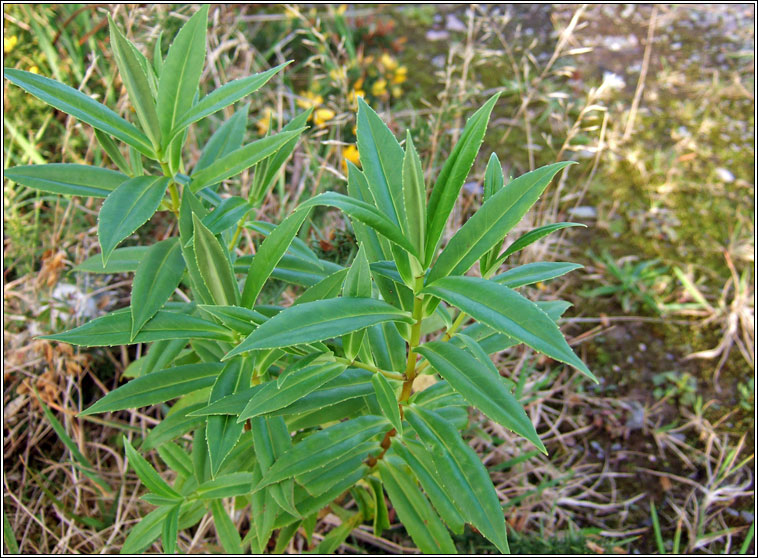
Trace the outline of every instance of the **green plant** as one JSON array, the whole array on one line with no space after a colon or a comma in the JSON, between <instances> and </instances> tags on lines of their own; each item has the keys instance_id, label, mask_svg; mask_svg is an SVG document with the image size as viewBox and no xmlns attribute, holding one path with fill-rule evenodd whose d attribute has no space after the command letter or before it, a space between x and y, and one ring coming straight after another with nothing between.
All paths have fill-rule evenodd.
<instances>
[{"instance_id":1,"label":"green plant","mask_svg":"<svg viewBox=\"0 0 758 558\"><path fill-rule=\"evenodd\" d=\"M248 220L295 146L309 113L298 115L281 132L242 146L247 108L236 111L210 139L188 175L182 149L190 125L254 92L285 66L231 82L201 97L197 92L204 59L208 7L202 7L181 28L164 60L159 44L150 62L110 21L111 44L140 128L80 92L48 78L6 68L6 78L49 104L93 126L101 144L119 170L68 164L20 166L8 170L5 176L25 186L59 194L104 197L97 228L102 254L81 264L82 272L134 272L131 304L71 330L43 338L89 347L151 343L150 349L127 370L133 378L84 410L83 415L111 412L175 401L162 421L142 439L123 439L127 460L149 492L142 499L155 506L128 535L121 552L140 553L161 536L164 552L176 552L178 533L211 512L220 544L228 552L263 552L278 528L275 551L282 551L301 526L310 537L321 510L328 506L343 521L314 550L332 553L358 524L371 520L377 535L390 526L384 492L413 540L423 552L455 553L448 529L458 534L469 523L505 553L508 549L503 509L485 467L461 436L469 404L546 451L529 418L488 355L523 343L596 379L568 345L555 322L567 306L563 301L534 303L516 292L517 287L555 278L579 266L565 262L528 264L496 273L508 256L551 231L531 231L500 253L503 240L567 163L556 163L521 176L505 186L501 165L494 154L487 165L483 205L440 250L444 228L477 154L497 94L470 118L427 198L420 160L409 134L403 148L375 112L359 100L357 138L363 169L348 164L348 196L329 191L304 202L278 225ZM333 206L350 216L360 247L349 268L318 258L296 235L314 207ZM117 247L160 209L174 215L179 234L148 246ZM271 278L307 288L290 306L256 304ZM252 166L255 172L249 198L219 196L218 184ZM250 507L250 527L243 537L224 506L231 498L236 509ZM254 256L238 254L245 227L265 236ZM412 392L417 374L435 372L445 380L421 392ZM154 448L174 478L171 485L142 454ZM479 260L482 278L463 275ZM343 505L348 492L356 507ZM129 146L123 154L115 139Z\"/></svg>"}]
</instances>

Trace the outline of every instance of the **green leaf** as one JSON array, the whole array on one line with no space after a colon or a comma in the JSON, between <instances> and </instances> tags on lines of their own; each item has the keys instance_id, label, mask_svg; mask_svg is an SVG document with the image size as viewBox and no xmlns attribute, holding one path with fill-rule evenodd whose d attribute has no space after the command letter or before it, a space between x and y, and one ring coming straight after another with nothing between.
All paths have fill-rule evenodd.
<instances>
[{"instance_id":1,"label":"green leaf","mask_svg":"<svg viewBox=\"0 0 758 558\"><path fill-rule=\"evenodd\" d=\"M555 323L535 304L509 288L487 280L471 277L449 277L438 280L425 288L424 292L434 295L459 308L477 320L499 332L519 340L536 350L554 359L568 364L579 370L597 383L597 379L587 367L573 352Z\"/></svg>"},{"instance_id":2,"label":"green leaf","mask_svg":"<svg viewBox=\"0 0 758 558\"><path fill-rule=\"evenodd\" d=\"M400 227L388 219L384 214L368 203L334 192L327 192L316 196L301 204L299 208L315 206L330 206L337 207L352 218L361 222L412 254L418 257L417 251L404 235Z\"/></svg>"},{"instance_id":3,"label":"green leaf","mask_svg":"<svg viewBox=\"0 0 758 558\"><path fill-rule=\"evenodd\" d=\"M182 449L178 445L168 442L157 448L158 453L163 461L173 470L177 473L179 477L190 478L193 474L191 457ZM144 443L141 448L145 451Z\"/></svg>"},{"instance_id":4,"label":"green leaf","mask_svg":"<svg viewBox=\"0 0 758 558\"><path fill-rule=\"evenodd\" d=\"M192 172L196 172L207 167L216 160L224 156L241 147L245 134L249 104L245 104L221 125L213 134L205 145L199 158Z\"/></svg>"},{"instance_id":5,"label":"green leaf","mask_svg":"<svg viewBox=\"0 0 758 558\"><path fill-rule=\"evenodd\" d=\"M162 538L163 550L165 554L174 554L176 551L176 546L178 531L178 520L181 503L177 503L172 507L164 520L162 534Z\"/></svg>"},{"instance_id":6,"label":"green leaf","mask_svg":"<svg viewBox=\"0 0 758 558\"><path fill-rule=\"evenodd\" d=\"M162 54L162 46L163 30L160 30L158 37L157 37L153 47L153 64L154 70L157 76L161 75L164 60Z\"/></svg>"},{"instance_id":7,"label":"green leaf","mask_svg":"<svg viewBox=\"0 0 758 558\"><path fill-rule=\"evenodd\" d=\"M300 304L287 308L260 326L236 347L226 355L225 359L249 350L287 347L332 338L386 321L399 321L411 323L412 319L410 315L380 300L363 298L335 298Z\"/></svg>"},{"instance_id":8,"label":"green leaf","mask_svg":"<svg viewBox=\"0 0 758 558\"><path fill-rule=\"evenodd\" d=\"M343 290L343 296L350 297L370 298L372 295L372 288L371 273L365 250L361 245L356 256L351 265L346 275ZM355 358L359 351L365 335L365 330L360 330L343 336L343 348L346 358L351 361Z\"/></svg>"},{"instance_id":9,"label":"green leaf","mask_svg":"<svg viewBox=\"0 0 758 558\"><path fill-rule=\"evenodd\" d=\"M431 452L440 479L449 498L454 502L466 521L471 523L503 553L509 553L504 516L497 495L487 471L474 451L461 438L458 431L434 411L411 405L405 413L405 417Z\"/></svg>"},{"instance_id":10,"label":"green leaf","mask_svg":"<svg viewBox=\"0 0 758 558\"><path fill-rule=\"evenodd\" d=\"M249 418L268 413L285 407L304 396L314 391L322 385L340 375L347 367L343 364L328 362L315 364L306 367L289 375L286 383L280 387L273 381L265 383L250 399L237 420L242 422Z\"/></svg>"},{"instance_id":11,"label":"green leaf","mask_svg":"<svg viewBox=\"0 0 758 558\"><path fill-rule=\"evenodd\" d=\"M483 199L483 203L492 197L504 187L504 179L502 167L496 154L492 152L485 171Z\"/></svg>"},{"instance_id":12,"label":"green leaf","mask_svg":"<svg viewBox=\"0 0 758 558\"><path fill-rule=\"evenodd\" d=\"M384 415L392 424L398 434L402 435L403 430L398 401L396 391L385 377L379 373L374 373L371 378L379 405Z\"/></svg>"},{"instance_id":13,"label":"green leaf","mask_svg":"<svg viewBox=\"0 0 758 558\"><path fill-rule=\"evenodd\" d=\"M134 147L147 157L154 158L155 154L148 138L134 126L103 105L81 92L75 89L51 79L32 73L14 69L4 68L4 77L46 103Z\"/></svg>"},{"instance_id":14,"label":"green leaf","mask_svg":"<svg viewBox=\"0 0 758 558\"><path fill-rule=\"evenodd\" d=\"M177 126L181 118L191 107L196 94L205 59L208 6L204 5L183 26L172 43L162 67L158 90L157 110L160 126L162 151L166 151L175 136L183 129Z\"/></svg>"},{"instance_id":15,"label":"green leaf","mask_svg":"<svg viewBox=\"0 0 758 558\"><path fill-rule=\"evenodd\" d=\"M250 422L258 465L263 476L278 458L292 447L292 440L283 417L265 417L259 416L253 418ZM274 485L270 485L263 491L264 499L270 496L283 509L295 517L300 517L299 513L295 507L294 498L294 487L292 479ZM262 496L259 492L256 497ZM255 482L260 481L260 476Z\"/></svg>"},{"instance_id":16,"label":"green leaf","mask_svg":"<svg viewBox=\"0 0 758 558\"><path fill-rule=\"evenodd\" d=\"M169 298L179 284L184 273L185 267L178 238L174 237L157 243L151 246L138 265L132 287L131 301L132 329L131 334L132 340L145 323L152 318Z\"/></svg>"},{"instance_id":17,"label":"green leaf","mask_svg":"<svg viewBox=\"0 0 758 558\"><path fill-rule=\"evenodd\" d=\"M197 215L193 213L194 242L193 242L197 266L204 282L211 294L214 302L219 305L239 305L239 291L232 267L227 255L217 238L200 220Z\"/></svg>"},{"instance_id":18,"label":"green leaf","mask_svg":"<svg viewBox=\"0 0 758 558\"><path fill-rule=\"evenodd\" d=\"M382 370L400 372L404 372L407 362L405 342L398 330L396 324L388 322L373 326L368 329L368 337L372 353L378 367Z\"/></svg>"},{"instance_id":19,"label":"green leaf","mask_svg":"<svg viewBox=\"0 0 758 558\"><path fill-rule=\"evenodd\" d=\"M154 317L146 323L133 340L131 334L131 316L128 308L105 315L76 328L57 334L39 337L82 346L104 346L125 345L171 339L207 339L223 341L231 341L232 337L225 328L197 317L166 311L158 311Z\"/></svg>"},{"instance_id":20,"label":"green leaf","mask_svg":"<svg viewBox=\"0 0 758 558\"><path fill-rule=\"evenodd\" d=\"M202 303L210 304L212 300L212 295L205 284L199 269L194 248L194 236L193 215L203 218L209 214L207 210L196 196L191 192L190 188L184 187L182 193L182 199L180 207L179 220L180 241L183 255L188 272L189 283L194 299Z\"/></svg>"},{"instance_id":21,"label":"green leaf","mask_svg":"<svg viewBox=\"0 0 758 558\"><path fill-rule=\"evenodd\" d=\"M446 528L432 508L424 494L420 491L411 471L397 456L388 455L378 462L378 468L385 489L400 520L408 533L421 551L428 554L457 554L457 550Z\"/></svg>"},{"instance_id":22,"label":"green leaf","mask_svg":"<svg viewBox=\"0 0 758 558\"><path fill-rule=\"evenodd\" d=\"M426 217L426 191L422 166L409 131L407 131L406 140L406 148L403 161L402 180L404 203L407 216L407 228L406 233L419 254L423 253Z\"/></svg>"},{"instance_id":23,"label":"green leaf","mask_svg":"<svg viewBox=\"0 0 758 558\"><path fill-rule=\"evenodd\" d=\"M165 505L154 510L142 518L138 524L130 529L127 538L119 552L125 555L134 555L143 553L162 533L162 522L172 507ZM202 503L198 502L182 504L177 528L187 528L197 523L205 515L206 510Z\"/></svg>"},{"instance_id":24,"label":"green leaf","mask_svg":"<svg viewBox=\"0 0 758 558\"><path fill-rule=\"evenodd\" d=\"M152 493L163 497L180 501L182 497L164 481L151 465L141 456L136 452L126 437L124 437L123 441L127 458L130 464L142 482Z\"/></svg>"},{"instance_id":25,"label":"green leaf","mask_svg":"<svg viewBox=\"0 0 758 558\"><path fill-rule=\"evenodd\" d=\"M367 415L339 423L316 433L296 444L288 451L281 455L264 476L256 490L264 486L317 469L343 457L347 452L381 434L387 427L387 421L382 417Z\"/></svg>"},{"instance_id":26,"label":"green leaf","mask_svg":"<svg viewBox=\"0 0 758 558\"><path fill-rule=\"evenodd\" d=\"M582 268L582 265L568 262L536 262L516 267L491 278L492 281L513 289L518 287L545 281L561 276L571 271Z\"/></svg>"},{"instance_id":27,"label":"green leaf","mask_svg":"<svg viewBox=\"0 0 758 558\"><path fill-rule=\"evenodd\" d=\"M207 481L203 483L194 491L193 495L198 498L204 500L210 500L220 498L225 498L249 495L253 490L254 475L250 472L237 472L223 475Z\"/></svg>"},{"instance_id":28,"label":"green leaf","mask_svg":"<svg viewBox=\"0 0 758 558\"><path fill-rule=\"evenodd\" d=\"M448 383L472 405L480 410L491 419L529 440L544 453L547 453L532 423L516 398L512 395L487 355L484 352L485 363L470 353L449 343L439 342L429 342L416 349Z\"/></svg>"},{"instance_id":29,"label":"green leaf","mask_svg":"<svg viewBox=\"0 0 758 558\"><path fill-rule=\"evenodd\" d=\"M267 317L257 311L246 308L235 306L203 305L197 305L200 310L212 316L228 328L245 335L249 335L254 330L257 325L266 321Z\"/></svg>"},{"instance_id":30,"label":"green leaf","mask_svg":"<svg viewBox=\"0 0 758 558\"><path fill-rule=\"evenodd\" d=\"M353 531L362 522L364 518L362 513L358 512L351 515L349 519L345 520L337 527L331 530L322 540L316 548L311 551L315 554L322 555L334 554L337 549Z\"/></svg>"},{"instance_id":31,"label":"green leaf","mask_svg":"<svg viewBox=\"0 0 758 558\"><path fill-rule=\"evenodd\" d=\"M205 417L190 416L192 412L206 406L206 402L194 404L171 413L150 431L141 446L144 451L160 447L164 444L173 440L197 428L205 423Z\"/></svg>"},{"instance_id":32,"label":"green leaf","mask_svg":"<svg viewBox=\"0 0 758 558\"><path fill-rule=\"evenodd\" d=\"M106 265L113 249L123 240L132 234L142 225L149 220L158 208L168 185L170 179L163 177L141 176L126 180L107 196L103 204L98 217L98 236L102 251L103 265Z\"/></svg>"},{"instance_id":33,"label":"green leaf","mask_svg":"<svg viewBox=\"0 0 758 558\"><path fill-rule=\"evenodd\" d=\"M242 295L241 302L243 307L252 308L263 286L282 257L291 244L302 224L311 212L307 210L298 210L288 217L268 235L258 249L249 268Z\"/></svg>"},{"instance_id":34,"label":"green leaf","mask_svg":"<svg viewBox=\"0 0 758 558\"><path fill-rule=\"evenodd\" d=\"M119 75L126 88L131 102L134 107L142 128L146 133L155 147L159 146L161 136L154 98L151 92L145 69L140 63L136 49L117 27L109 14L110 42L119 71Z\"/></svg>"},{"instance_id":35,"label":"green leaf","mask_svg":"<svg viewBox=\"0 0 758 558\"><path fill-rule=\"evenodd\" d=\"M353 475L355 471L361 469L365 471L369 468L362 462L365 456L365 452L370 448L376 447L376 442L367 442L364 449L361 450L364 455L359 454L351 456L344 455L339 459L322 468L316 469L303 474L296 477L297 482L307 490L312 496L318 496L326 492L346 477ZM350 453L354 453L351 448Z\"/></svg>"},{"instance_id":36,"label":"green leaf","mask_svg":"<svg viewBox=\"0 0 758 558\"><path fill-rule=\"evenodd\" d=\"M173 134L176 134L191 124L216 112L232 104L246 96L256 91L266 83L275 75L292 62L288 61L266 71L229 82L210 93L201 99L193 106L184 112L173 127Z\"/></svg>"},{"instance_id":37,"label":"green leaf","mask_svg":"<svg viewBox=\"0 0 758 558\"><path fill-rule=\"evenodd\" d=\"M282 168L294 150L298 141L298 137L293 137L279 149L276 153L266 160L262 168L256 168L252 190L249 195L249 200L258 208L268 192L281 168ZM305 127L314 108L310 108L295 117L287 123L281 131L285 132L292 131Z\"/></svg>"},{"instance_id":38,"label":"green leaf","mask_svg":"<svg viewBox=\"0 0 758 558\"><path fill-rule=\"evenodd\" d=\"M343 268L333 273L307 289L293 302L292 306L308 302L337 297L343 285L346 276L348 272L348 268Z\"/></svg>"},{"instance_id":39,"label":"green leaf","mask_svg":"<svg viewBox=\"0 0 758 558\"><path fill-rule=\"evenodd\" d=\"M376 206L380 212L386 216L398 227L405 229L405 209L403 203L403 151L393 134L377 114L359 97L357 120L357 145L361 160L361 164Z\"/></svg>"},{"instance_id":40,"label":"green leaf","mask_svg":"<svg viewBox=\"0 0 758 558\"><path fill-rule=\"evenodd\" d=\"M216 499L211 502L211 509L217 536L226 554L243 554L242 542L237 529L224 508L221 500Z\"/></svg>"},{"instance_id":41,"label":"green leaf","mask_svg":"<svg viewBox=\"0 0 758 558\"><path fill-rule=\"evenodd\" d=\"M512 254L520 250L555 231L570 227L586 227L586 225L581 223L565 222L560 222L539 227L528 232L521 236L506 249L497 259L497 265L506 259Z\"/></svg>"},{"instance_id":42,"label":"green leaf","mask_svg":"<svg viewBox=\"0 0 758 558\"><path fill-rule=\"evenodd\" d=\"M54 164L18 166L7 169L3 172L5 177L24 186L47 192L58 194L99 197L107 197L110 193L127 180L128 176L116 171L87 165L74 164L52 163Z\"/></svg>"},{"instance_id":43,"label":"green leaf","mask_svg":"<svg viewBox=\"0 0 758 558\"><path fill-rule=\"evenodd\" d=\"M220 234L233 226L236 226L239 221L243 219L252 208L250 204L242 198L238 196L233 196L226 198L208 215L202 219L203 224L214 234Z\"/></svg>"},{"instance_id":44,"label":"green leaf","mask_svg":"<svg viewBox=\"0 0 758 558\"><path fill-rule=\"evenodd\" d=\"M389 515L383 490L381 481L377 478L373 476L369 476L367 480L371 487L371 491L373 496L373 502L375 511L373 521L373 532L376 537L381 537L384 530L389 529L390 525L389 519Z\"/></svg>"},{"instance_id":45,"label":"green leaf","mask_svg":"<svg viewBox=\"0 0 758 558\"><path fill-rule=\"evenodd\" d=\"M480 258L501 241L510 230L518 223L539 197L557 172L572 162L562 162L546 166L523 175L516 179L500 190L484 203L476 212L455 234L443 250L428 274L426 282L431 283L442 277L463 274Z\"/></svg>"},{"instance_id":46,"label":"green leaf","mask_svg":"<svg viewBox=\"0 0 758 558\"><path fill-rule=\"evenodd\" d=\"M72 271L110 274L134 272L150 247L144 246L134 246L130 247L117 248L112 252L107 265L103 266L102 258L101 254L97 254L88 258L83 262L72 269Z\"/></svg>"},{"instance_id":47,"label":"green leaf","mask_svg":"<svg viewBox=\"0 0 758 558\"><path fill-rule=\"evenodd\" d=\"M237 149L217 159L205 168L193 172L190 186L191 192L197 192L204 188L236 175L260 161L274 154L292 139L300 135L304 128L296 130L284 132L255 141Z\"/></svg>"},{"instance_id":48,"label":"green leaf","mask_svg":"<svg viewBox=\"0 0 758 558\"><path fill-rule=\"evenodd\" d=\"M392 448L411 468L437 512L451 531L457 534L462 534L464 529L465 521L456 508L452 500L446 495L433 460L432 456L421 443L411 439L403 439L401 444L394 444Z\"/></svg>"},{"instance_id":49,"label":"green leaf","mask_svg":"<svg viewBox=\"0 0 758 558\"><path fill-rule=\"evenodd\" d=\"M427 205L426 246L423 263L428 266L433 259L449 216L455 204L462 186L476 157L483 140L490 114L499 96L499 93L492 97L468 120L460 137L440 172L436 181Z\"/></svg>"},{"instance_id":50,"label":"green leaf","mask_svg":"<svg viewBox=\"0 0 758 558\"><path fill-rule=\"evenodd\" d=\"M154 372L130 381L114 390L80 413L80 415L87 415L143 407L167 401L212 385L224 366L219 363L200 363L180 366Z\"/></svg>"},{"instance_id":51,"label":"green leaf","mask_svg":"<svg viewBox=\"0 0 758 558\"><path fill-rule=\"evenodd\" d=\"M94 130L96 138L101 147L107 154L113 163L116 164L119 169L122 173L131 175L132 174L130 165L120 151L119 148L110 136L95 128Z\"/></svg>"},{"instance_id":52,"label":"green leaf","mask_svg":"<svg viewBox=\"0 0 758 558\"><path fill-rule=\"evenodd\" d=\"M235 417L221 415L207 417L206 437L211 468L211 476L216 476L224 460L233 449L242 433L243 425L235 421ZM243 358L239 358L228 361L214 383L208 403L212 404L226 396L241 392L250 386L253 364L250 360Z\"/></svg>"}]
</instances>

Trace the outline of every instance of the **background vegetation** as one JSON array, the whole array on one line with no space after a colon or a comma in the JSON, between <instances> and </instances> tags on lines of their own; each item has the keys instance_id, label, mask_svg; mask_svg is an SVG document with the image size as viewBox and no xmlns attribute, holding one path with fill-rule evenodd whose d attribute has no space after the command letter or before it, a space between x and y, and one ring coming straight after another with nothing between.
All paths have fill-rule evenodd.
<instances>
[{"instance_id":1,"label":"background vegetation","mask_svg":"<svg viewBox=\"0 0 758 558\"><path fill-rule=\"evenodd\" d=\"M276 128L303 107L315 107L310 128L258 218L275 222L299 202L327 189L344 190L345 159L355 160L355 96L363 96L395 130L411 128L426 171L432 175L459 135L466 117L495 91L501 91L483 148L448 227L454 232L480 203L486 157L495 150L511 176L559 160L580 161L552 186L514 235L544 223L571 220L589 227L566 229L521 253L519 262L569 260L586 266L563 280L531 289L532 299L564 298L575 303L561 323L572 344L602 383L592 387L570 370L521 348L497 355L499 366L515 381L550 455L545 457L480 415L471 415L469 439L491 472L506 510L514 552L732 552L753 550L754 496L754 43L752 6L384 6L215 6L211 7L208 65L200 87L213 87L291 59L296 62L249 101L257 122L249 138ZM82 351L34 339L127 304L130 277L69 272L97 251L95 200L49 196L3 181L4 282L4 472L3 517L6 550L37 553L118 551L129 528L147 511L136 476L125 471L120 432L149 428L161 413L120 412L102 417L75 417L78 411L117 385L141 348ZM107 10L146 52L163 32L164 46L193 9L173 6L5 5L4 65L55 77L124 112L125 95L108 47ZM104 158L91 130L4 82L4 166L49 162L100 163ZM352 233L335 213L320 213L302 235L323 256L344 264L356 253ZM341 550L357 552L401 552L411 543L398 525L385 540L358 526ZM179 539L182 552L217 552L209 520ZM460 552L492 552L477 533L456 540ZM326 509L315 529L314 544L341 521ZM170 233L159 214L139 233L159 240ZM200 145L223 117L219 116L187 143ZM225 186L231 193L250 188L251 176ZM306 538L297 535L288 551L306 551Z\"/></svg>"}]
</instances>

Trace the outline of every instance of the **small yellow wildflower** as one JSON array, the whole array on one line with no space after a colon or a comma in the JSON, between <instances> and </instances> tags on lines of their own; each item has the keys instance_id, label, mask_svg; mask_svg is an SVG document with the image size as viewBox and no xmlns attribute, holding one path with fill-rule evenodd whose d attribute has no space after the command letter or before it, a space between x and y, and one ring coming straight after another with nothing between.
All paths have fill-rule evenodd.
<instances>
[{"instance_id":1,"label":"small yellow wildflower","mask_svg":"<svg viewBox=\"0 0 758 558\"><path fill-rule=\"evenodd\" d=\"M37 65L32 65L29 69L28 71L35 74L39 74L39 69Z\"/></svg>"},{"instance_id":2,"label":"small yellow wildflower","mask_svg":"<svg viewBox=\"0 0 758 558\"><path fill-rule=\"evenodd\" d=\"M381 56L380 61L387 71L391 71L397 68L398 64L396 60L391 56L385 53Z\"/></svg>"},{"instance_id":3,"label":"small yellow wildflower","mask_svg":"<svg viewBox=\"0 0 758 558\"><path fill-rule=\"evenodd\" d=\"M343 66L334 69L329 72L330 78L335 81L341 81L346 80L347 75L346 74L346 68Z\"/></svg>"},{"instance_id":4,"label":"small yellow wildflower","mask_svg":"<svg viewBox=\"0 0 758 558\"><path fill-rule=\"evenodd\" d=\"M357 97L361 97L365 98L365 92L361 89L357 90L354 90L349 92L348 97L348 101L353 105L357 103Z\"/></svg>"},{"instance_id":5,"label":"small yellow wildflower","mask_svg":"<svg viewBox=\"0 0 758 558\"><path fill-rule=\"evenodd\" d=\"M402 96L403 92L401 87L397 85L396 85L392 87L391 92L393 97L398 98Z\"/></svg>"},{"instance_id":6,"label":"small yellow wildflower","mask_svg":"<svg viewBox=\"0 0 758 558\"><path fill-rule=\"evenodd\" d=\"M387 81L384 79L380 79L375 82L372 86L372 90L371 91L374 96L380 96L386 94Z\"/></svg>"},{"instance_id":7,"label":"small yellow wildflower","mask_svg":"<svg viewBox=\"0 0 758 558\"><path fill-rule=\"evenodd\" d=\"M341 4L337 9L337 14L342 15L346 12L347 8L347 5L345 4Z\"/></svg>"},{"instance_id":8,"label":"small yellow wildflower","mask_svg":"<svg viewBox=\"0 0 758 558\"><path fill-rule=\"evenodd\" d=\"M4 40L4 52L7 53L11 52L15 47L18 41L17 35L13 35L8 37L4 37L3 42Z\"/></svg>"},{"instance_id":9,"label":"small yellow wildflower","mask_svg":"<svg viewBox=\"0 0 758 558\"><path fill-rule=\"evenodd\" d=\"M342 149L343 161L343 169L347 172L347 165L346 161L349 161L356 165L360 164L359 152L355 144L350 145Z\"/></svg>"},{"instance_id":10,"label":"small yellow wildflower","mask_svg":"<svg viewBox=\"0 0 758 558\"><path fill-rule=\"evenodd\" d=\"M265 135L270 128L271 122L271 118L273 113L272 108L266 107L263 112L262 116L257 120L258 133L261 135Z\"/></svg>"},{"instance_id":11,"label":"small yellow wildflower","mask_svg":"<svg viewBox=\"0 0 758 558\"><path fill-rule=\"evenodd\" d=\"M296 104L300 107L305 109L318 106L323 104L323 97L310 91L306 91L300 98L296 100Z\"/></svg>"},{"instance_id":12,"label":"small yellow wildflower","mask_svg":"<svg viewBox=\"0 0 758 558\"><path fill-rule=\"evenodd\" d=\"M401 84L406 81L407 77L407 66L401 66L396 69L395 74L392 80L392 84Z\"/></svg>"},{"instance_id":13,"label":"small yellow wildflower","mask_svg":"<svg viewBox=\"0 0 758 558\"><path fill-rule=\"evenodd\" d=\"M317 127L321 128L325 127L327 121L331 120L335 116L335 112L329 109L325 108L320 108L315 111L314 115L313 120Z\"/></svg>"}]
</instances>

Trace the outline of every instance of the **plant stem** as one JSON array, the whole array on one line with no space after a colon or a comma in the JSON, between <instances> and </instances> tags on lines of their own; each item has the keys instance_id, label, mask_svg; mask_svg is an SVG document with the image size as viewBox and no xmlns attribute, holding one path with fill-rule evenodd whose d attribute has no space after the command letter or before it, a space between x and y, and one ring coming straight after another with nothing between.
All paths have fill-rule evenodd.
<instances>
[{"instance_id":1,"label":"plant stem","mask_svg":"<svg viewBox=\"0 0 758 558\"><path fill-rule=\"evenodd\" d=\"M416 376L416 355L415 350L419 343L421 335L421 328L423 316L424 295L415 297L414 302L413 316L414 322L411 332L411 338L408 347L408 358L405 373L405 380L399 402L407 401L411 394L413 380ZM420 291L423 284L423 275L416 279L416 286L415 291Z\"/></svg>"},{"instance_id":2,"label":"plant stem","mask_svg":"<svg viewBox=\"0 0 758 558\"><path fill-rule=\"evenodd\" d=\"M443 337L443 341L449 341L457 331L460 327L467 316L465 312L461 311L456 319L449 329L446 332Z\"/></svg>"},{"instance_id":3,"label":"plant stem","mask_svg":"<svg viewBox=\"0 0 758 558\"><path fill-rule=\"evenodd\" d=\"M230 252L232 252L238 241L240 235L245 223L250 210L248 210L240 219L237 224L235 232L231 241L228 248Z\"/></svg>"},{"instance_id":4,"label":"plant stem","mask_svg":"<svg viewBox=\"0 0 758 558\"><path fill-rule=\"evenodd\" d=\"M359 362L354 360L352 361L348 359L341 357L334 357L336 361L347 365L368 370L376 373L380 373L386 377L390 379L399 380L403 380L405 379L403 375L395 373L382 370L375 366Z\"/></svg>"},{"instance_id":5,"label":"plant stem","mask_svg":"<svg viewBox=\"0 0 758 558\"><path fill-rule=\"evenodd\" d=\"M173 179L173 176L169 168L168 164L164 162L160 162L161 167L163 171L165 177L169 178L170 180L168 188L171 199L171 210L175 215L178 219L179 214L180 202L177 187L176 189L176 184Z\"/></svg>"}]
</instances>

